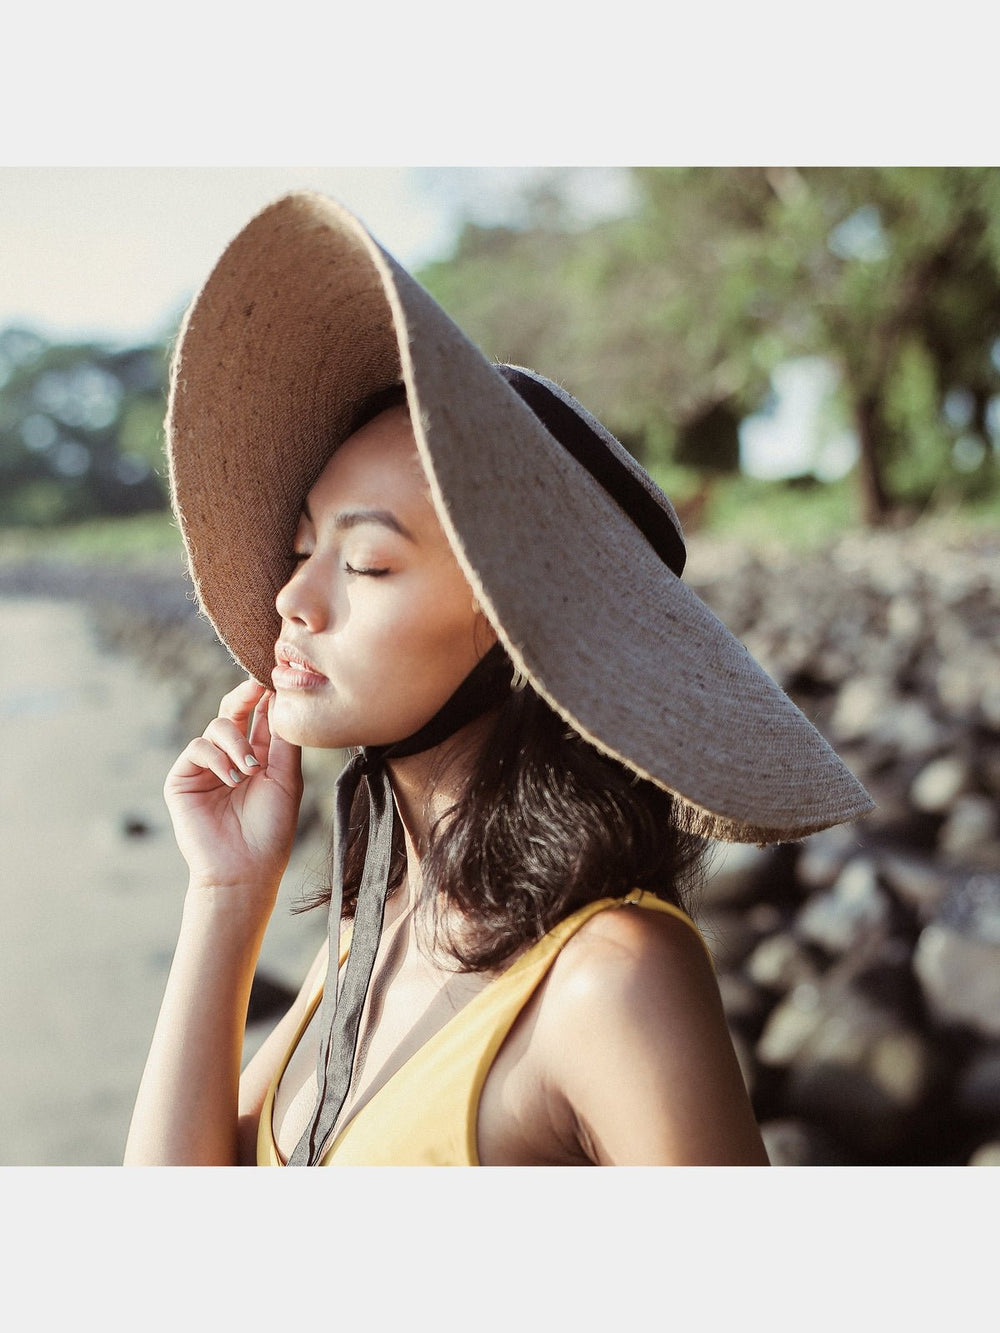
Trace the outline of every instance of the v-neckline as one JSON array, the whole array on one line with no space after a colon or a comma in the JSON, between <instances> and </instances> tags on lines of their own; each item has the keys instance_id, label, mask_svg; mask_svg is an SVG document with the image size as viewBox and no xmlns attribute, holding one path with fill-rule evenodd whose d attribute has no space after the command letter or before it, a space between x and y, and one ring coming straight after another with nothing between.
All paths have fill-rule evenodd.
<instances>
[{"instance_id":1,"label":"v-neckline","mask_svg":"<svg viewBox=\"0 0 1000 1333\"><path fill-rule=\"evenodd\" d=\"M491 980L410 1054L347 1120L325 1146L319 1165L324 1165L358 1117L369 1109L419 1058L427 1055L438 1044L446 1040L453 1026L464 1016L474 1018L476 1009L482 1008L501 984L532 965L537 956L545 951L555 936L575 934L574 925L580 914L593 914L606 907L632 905L642 906L652 900L651 905L683 918L694 929L711 961L711 953L690 916L682 909L642 890L633 890L622 898L602 898L582 906L560 921L530 946L504 970ZM287 1160L282 1156L274 1132L273 1115L276 1093L291 1058L314 1015L323 995L321 982L269 1088L270 1104L266 1106L271 1144L281 1165L287 1165ZM342 941L339 968L343 967L350 944L349 935L346 944ZM472 1144L478 1161L478 1147L473 1133Z\"/></svg>"},{"instance_id":2,"label":"v-neckline","mask_svg":"<svg viewBox=\"0 0 1000 1333\"><path fill-rule=\"evenodd\" d=\"M475 1007L482 1005L499 984L530 963L534 956L543 950L548 940L577 914L573 913L541 937L465 1003L400 1064L363 1104L356 1108L327 1143L318 1164L323 1165L357 1117L362 1114L420 1057L437 1042L445 1040L446 1035L455 1023ZM274 1131L273 1112L278 1088L293 1054L311 1022L322 999L324 987L321 982L292 1041L287 1050L281 1067L271 1085L271 1101L269 1109L270 1136L281 1165L287 1165L287 1158L282 1156ZM344 966L351 941L349 936L346 945L342 945L338 970Z\"/></svg>"}]
</instances>

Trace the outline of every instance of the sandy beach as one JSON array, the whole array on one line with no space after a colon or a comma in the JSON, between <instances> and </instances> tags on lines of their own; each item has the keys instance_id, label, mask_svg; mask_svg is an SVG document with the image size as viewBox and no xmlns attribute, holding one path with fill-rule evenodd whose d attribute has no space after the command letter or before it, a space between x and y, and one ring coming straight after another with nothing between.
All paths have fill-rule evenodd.
<instances>
[{"instance_id":1,"label":"sandy beach","mask_svg":"<svg viewBox=\"0 0 1000 1333\"><path fill-rule=\"evenodd\" d=\"M176 693L131 658L103 651L94 635L87 606L78 600L11 596L0 598L4 650L0 658L0 695L5 761L0 770L0 883L3 911L0 954L3 1000L0 1046L3 1116L0 1165L111 1165L120 1163L131 1110L174 947L186 875L160 794L164 777L176 753ZM291 865L263 950L259 973L283 987L295 988L318 946L324 925L318 915L293 917L287 908L302 884L304 852ZM264 1023L248 1031L247 1057L267 1030Z\"/></svg>"}]
</instances>

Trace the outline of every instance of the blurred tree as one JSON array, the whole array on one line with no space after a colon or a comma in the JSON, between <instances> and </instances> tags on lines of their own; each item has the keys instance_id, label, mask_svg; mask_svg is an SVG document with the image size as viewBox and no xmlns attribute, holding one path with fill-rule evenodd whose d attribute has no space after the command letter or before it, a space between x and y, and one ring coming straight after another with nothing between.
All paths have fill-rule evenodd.
<instances>
[{"instance_id":1,"label":"blurred tree","mask_svg":"<svg viewBox=\"0 0 1000 1333\"><path fill-rule=\"evenodd\" d=\"M882 522L897 502L922 504L949 489L958 495L995 484L995 417L1000 371L1000 175L990 168L643 168L633 171L637 200L632 215L571 232L558 208L558 174L526 204L523 228L465 227L452 260L429 266L420 276L489 355L552 369L649 465L672 458L711 471L738 465L733 424L765 402L775 367L794 357L817 354L835 365L857 439L860 508L867 523Z\"/></svg>"},{"instance_id":2,"label":"blurred tree","mask_svg":"<svg viewBox=\"0 0 1000 1333\"><path fill-rule=\"evenodd\" d=\"M166 490L156 469L162 462L162 422L166 384L166 353L158 346L113 351L95 344L50 344L30 330L8 329L0 333L0 525L44 525L104 515L130 514L165 506Z\"/></svg>"},{"instance_id":3,"label":"blurred tree","mask_svg":"<svg viewBox=\"0 0 1000 1333\"><path fill-rule=\"evenodd\" d=\"M991 354L1000 336L1000 175L990 168L784 168L764 172L776 195L769 221L773 244L747 247L757 272L781 303L779 325L792 350L824 354L836 363L851 410L859 446L858 476L863 517L870 523L881 523L900 500L923 505L943 488L970 490L966 468L954 450L960 435L945 413L945 401L964 395L974 404L964 432L978 435L983 472L992 471L993 443L989 430L988 403L1000 390L1000 371Z\"/></svg>"},{"instance_id":4,"label":"blurred tree","mask_svg":"<svg viewBox=\"0 0 1000 1333\"><path fill-rule=\"evenodd\" d=\"M528 201L524 228L489 228L467 223L452 258L423 268L419 277L488 355L546 369L589 405L647 466L676 458L681 438L692 431L704 438L726 418L737 421L761 402L769 390L769 374L783 350L747 297L748 276L738 268L720 269L720 248L703 221L713 210L710 194L733 199L712 173L694 174L664 218L651 203L642 202L636 214L568 232L550 192ZM713 468L735 468L739 461L730 435L713 453Z\"/></svg>"}]
</instances>

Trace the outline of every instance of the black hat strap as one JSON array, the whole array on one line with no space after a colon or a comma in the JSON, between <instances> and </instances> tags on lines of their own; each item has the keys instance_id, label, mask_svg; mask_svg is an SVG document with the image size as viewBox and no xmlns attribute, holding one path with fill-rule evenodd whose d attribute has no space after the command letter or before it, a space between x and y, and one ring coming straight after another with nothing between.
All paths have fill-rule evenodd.
<instances>
[{"instance_id":1,"label":"black hat strap","mask_svg":"<svg viewBox=\"0 0 1000 1333\"><path fill-rule=\"evenodd\" d=\"M498 363L494 368L518 394L550 433L608 494L639 529L660 558L679 578L683 574L686 558L686 549L682 538L663 508L626 464L580 414L543 383L513 366Z\"/></svg>"},{"instance_id":2,"label":"black hat strap","mask_svg":"<svg viewBox=\"0 0 1000 1333\"><path fill-rule=\"evenodd\" d=\"M317 1065L318 1097L309 1125L287 1161L290 1166L318 1164L348 1094L352 1077L360 1023L380 941L391 863L395 806L385 760L421 753L437 746L506 698L512 685L512 665L499 642L481 660L436 715L410 738L387 746L363 748L342 770L335 787L334 850L329 919L329 957L320 1018L320 1046ZM352 940L338 998L341 917L345 857L354 797L362 781L367 784L369 800L369 832L364 866L358 891Z\"/></svg>"}]
</instances>

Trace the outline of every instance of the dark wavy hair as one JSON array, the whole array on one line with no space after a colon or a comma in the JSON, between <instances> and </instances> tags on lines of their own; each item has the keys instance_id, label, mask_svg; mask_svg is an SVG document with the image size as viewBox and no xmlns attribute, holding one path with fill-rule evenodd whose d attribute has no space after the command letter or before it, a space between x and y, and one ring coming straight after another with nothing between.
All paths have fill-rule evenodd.
<instances>
[{"instance_id":1,"label":"dark wavy hair","mask_svg":"<svg viewBox=\"0 0 1000 1333\"><path fill-rule=\"evenodd\" d=\"M671 793L637 776L581 739L529 685L520 685L500 707L472 764L460 798L432 823L425 847L420 847L423 900L431 905L438 925L449 908L456 909L463 927L446 931L443 944L463 971L494 970L521 947L533 943L574 910L601 897L621 897L639 888L683 908L697 879L706 843L678 825ZM353 806L345 865L344 911L352 914L367 846L368 796L362 783ZM400 884L407 861L398 817L389 886ZM328 886L309 897L305 908L330 902Z\"/></svg>"}]
</instances>

